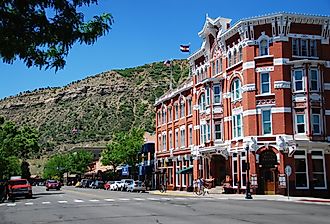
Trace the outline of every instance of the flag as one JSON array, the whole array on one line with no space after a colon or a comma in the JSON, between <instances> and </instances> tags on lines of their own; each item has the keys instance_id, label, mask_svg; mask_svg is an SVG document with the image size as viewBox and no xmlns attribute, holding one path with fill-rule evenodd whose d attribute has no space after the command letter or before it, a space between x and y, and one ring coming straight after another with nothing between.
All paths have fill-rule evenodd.
<instances>
[{"instance_id":1,"label":"flag","mask_svg":"<svg viewBox=\"0 0 330 224\"><path fill-rule=\"evenodd\" d=\"M190 52L190 48L189 50L190 45L180 45L180 48L181 52Z\"/></svg>"},{"instance_id":2,"label":"flag","mask_svg":"<svg viewBox=\"0 0 330 224\"><path fill-rule=\"evenodd\" d=\"M171 61L170 60L166 60L165 62L164 60L164 65L168 67L172 66L171 65Z\"/></svg>"}]
</instances>

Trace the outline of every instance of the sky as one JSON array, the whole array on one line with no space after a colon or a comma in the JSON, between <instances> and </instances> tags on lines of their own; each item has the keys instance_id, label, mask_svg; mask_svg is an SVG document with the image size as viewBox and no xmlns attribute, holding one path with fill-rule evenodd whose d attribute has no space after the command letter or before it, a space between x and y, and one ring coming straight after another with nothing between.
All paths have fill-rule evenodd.
<instances>
[{"instance_id":1,"label":"sky","mask_svg":"<svg viewBox=\"0 0 330 224\"><path fill-rule=\"evenodd\" d=\"M200 48L202 41L197 35L204 25L206 14L212 18L223 17L232 19L232 24L243 18L278 12L289 12L325 15L330 15L330 0L238 0L232 1L210 0L168 0L164 1L156 0L99 0L99 4L80 8L87 19L105 12L111 13L115 19L111 30L106 36L102 37L93 45L83 45L75 44L66 59L66 68L57 72L50 70L40 70L36 68L27 68L21 61L17 60L12 64L5 64L0 59L0 99L9 96L25 91L45 87L58 87L63 86L71 82L109 70L127 68L170 59L185 59L189 54L180 52L179 45L190 43L192 53Z\"/></svg>"}]
</instances>

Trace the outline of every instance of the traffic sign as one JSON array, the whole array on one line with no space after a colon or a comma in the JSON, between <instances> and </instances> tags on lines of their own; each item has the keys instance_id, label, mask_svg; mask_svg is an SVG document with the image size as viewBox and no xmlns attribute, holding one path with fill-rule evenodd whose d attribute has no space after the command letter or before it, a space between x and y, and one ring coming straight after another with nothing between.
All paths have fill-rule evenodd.
<instances>
[{"instance_id":1,"label":"traffic sign","mask_svg":"<svg viewBox=\"0 0 330 224\"><path fill-rule=\"evenodd\" d=\"M292 169L290 165L287 165L285 168L285 172L288 177L292 174Z\"/></svg>"}]
</instances>

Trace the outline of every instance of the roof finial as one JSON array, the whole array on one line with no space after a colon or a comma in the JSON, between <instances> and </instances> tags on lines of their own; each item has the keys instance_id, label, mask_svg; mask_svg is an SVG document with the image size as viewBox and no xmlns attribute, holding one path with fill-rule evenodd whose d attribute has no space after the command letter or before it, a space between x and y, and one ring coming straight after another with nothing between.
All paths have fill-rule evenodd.
<instances>
[{"instance_id":1,"label":"roof finial","mask_svg":"<svg viewBox=\"0 0 330 224\"><path fill-rule=\"evenodd\" d=\"M206 19L209 18L208 13L206 13Z\"/></svg>"}]
</instances>

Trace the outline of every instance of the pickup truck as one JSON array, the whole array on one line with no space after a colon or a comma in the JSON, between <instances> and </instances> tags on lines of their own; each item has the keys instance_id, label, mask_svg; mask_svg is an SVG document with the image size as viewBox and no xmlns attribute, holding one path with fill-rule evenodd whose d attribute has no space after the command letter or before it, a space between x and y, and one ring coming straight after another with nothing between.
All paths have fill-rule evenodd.
<instances>
[{"instance_id":1,"label":"pickup truck","mask_svg":"<svg viewBox=\"0 0 330 224\"><path fill-rule=\"evenodd\" d=\"M8 181L8 195L9 199L14 199L12 198L24 196L27 198L32 198L32 187L30 183L29 183L27 179L13 179Z\"/></svg>"}]
</instances>

